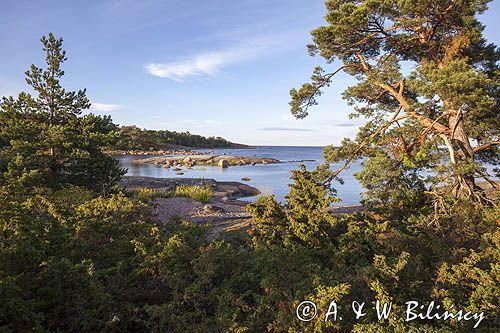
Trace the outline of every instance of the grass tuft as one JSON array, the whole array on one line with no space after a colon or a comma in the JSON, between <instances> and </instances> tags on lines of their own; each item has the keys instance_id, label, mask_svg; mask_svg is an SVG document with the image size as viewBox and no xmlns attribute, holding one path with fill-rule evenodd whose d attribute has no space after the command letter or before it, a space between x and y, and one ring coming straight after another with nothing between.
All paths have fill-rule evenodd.
<instances>
[{"instance_id":1,"label":"grass tuft","mask_svg":"<svg viewBox=\"0 0 500 333\"><path fill-rule=\"evenodd\" d=\"M211 189L198 186L187 186L181 185L176 187L175 194L176 197L187 197L204 203L208 203L212 197L212 193Z\"/></svg>"},{"instance_id":2,"label":"grass tuft","mask_svg":"<svg viewBox=\"0 0 500 333\"><path fill-rule=\"evenodd\" d=\"M172 197L172 193L162 190L155 189L149 188L141 188L133 191L134 197L141 201L150 201L154 200L158 198L165 198Z\"/></svg>"}]
</instances>

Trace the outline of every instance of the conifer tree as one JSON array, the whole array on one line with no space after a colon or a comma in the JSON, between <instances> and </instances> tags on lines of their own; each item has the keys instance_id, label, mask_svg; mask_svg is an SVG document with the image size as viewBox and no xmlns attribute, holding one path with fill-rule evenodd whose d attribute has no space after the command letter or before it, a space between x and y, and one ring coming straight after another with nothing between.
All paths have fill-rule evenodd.
<instances>
[{"instance_id":1,"label":"conifer tree","mask_svg":"<svg viewBox=\"0 0 500 333\"><path fill-rule=\"evenodd\" d=\"M43 50L46 54L46 69L32 65L26 73L26 82L33 90L36 96L23 92L16 97L4 97L0 105L0 136L4 145L0 152L0 170L2 174L0 178L2 182L14 182L29 186L39 186L58 187L65 184L74 184L107 193L123 173L116 161L102 153L101 148L115 139L116 127L108 116L97 116L92 114L82 115L83 110L89 109L91 105L86 95L86 89L68 92L62 85L61 80L65 74L61 66L67 60L66 53L62 48L63 38L57 38L51 33L46 37L42 37Z\"/></svg>"},{"instance_id":2,"label":"conifer tree","mask_svg":"<svg viewBox=\"0 0 500 333\"><path fill-rule=\"evenodd\" d=\"M426 170L438 176L428 181L434 185L427 193L435 197L471 198L483 202L485 197L475 182L478 177L492 183L484 167L483 163L498 164L500 139L499 84L498 50L495 45L487 43L482 34L483 27L476 17L487 9L488 0L474 1L436 0L429 1L371 0L327 0L326 24L312 31L314 43L309 46L309 54L322 56L329 63L341 63L333 72L318 67L314 70L311 83L306 83L299 90L291 89L291 112L298 118L306 117L310 106L315 105L324 88L329 87L337 73L345 72L356 79L358 83L344 90L343 98L354 107L353 117L364 117L368 121L360 130L355 140L344 140L340 147L327 147L325 157L331 162L347 161L343 168L331 174L330 180L351 162L364 156L380 160L370 166L387 165L381 160L388 158L396 161L403 168L420 171ZM384 169L373 168L365 171L372 175L363 178L384 177Z\"/></svg>"}]
</instances>

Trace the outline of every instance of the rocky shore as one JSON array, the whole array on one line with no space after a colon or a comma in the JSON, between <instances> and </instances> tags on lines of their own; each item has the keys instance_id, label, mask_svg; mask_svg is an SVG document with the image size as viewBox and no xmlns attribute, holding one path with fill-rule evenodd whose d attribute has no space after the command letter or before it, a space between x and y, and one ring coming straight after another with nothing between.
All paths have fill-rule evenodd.
<instances>
[{"instance_id":1,"label":"rocky shore","mask_svg":"<svg viewBox=\"0 0 500 333\"><path fill-rule=\"evenodd\" d=\"M119 184L129 190L136 190L142 188L149 188L172 193L175 192L176 186L198 186L211 188L213 194L209 203L205 204L189 198L179 197L158 198L153 201L154 215L159 221L167 223L172 219L177 218L209 226L208 239L214 239L232 232L239 232L249 228L251 216L244 207L249 203L238 199L259 195L260 191L256 188L239 182L220 182L213 179L185 178L160 178L136 176L124 176ZM365 210L361 205L347 205L338 207L331 207L330 211L335 215L350 214Z\"/></svg>"},{"instance_id":2,"label":"rocky shore","mask_svg":"<svg viewBox=\"0 0 500 333\"><path fill-rule=\"evenodd\" d=\"M120 180L120 185L130 190L142 188L148 188L155 189L167 192L175 192L176 186L194 186L207 187L211 189L213 194L213 198L217 201L232 201L242 197L247 197L259 195L260 191L256 188L239 182L220 182L213 179L187 178L160 178L136 176L125 176Z\"/></svg>"},{"instance_id":3,"label":"rocky shore","mask_svg":"<svg viewBox=\"0 0 500 333\"><path fill-rule=\"evenodd\" d=\"M281 163L281 161L272 158L248 157L225 155L199 154L191 154L187 155L159 156L137 159L133 161L134 163L153 164L167 168L179 166L184 166L191 167L197 165L208 166L206 165L214 166L218 166L222 168L226 168L230 166L238 166L262 164Z\"/></svg>"},{"instance_id":4,"label":"rocky shore","mask_svg":"<svg viewBox=\"0 0 500 333\"><path fill-rule=\"evenodd\" d=\"M121 181L121 185L130 190L142 188L150 188L168 192L174 192L176 187L181 185L194 186L202 186L211 188L213 195L209 203L205 204L194 200L190 198L180 197L157 198L152 202L154 209L153 213L156 219L161 222L168 223L171 219L178 218L192 222L210 226L206 237L210 240L217 238L221 234L225 234L230 231L238 231L247 229L250 222L251 216L243 207L248 203L238 200L238 198L253 196L260 194L259 190L248 185L236 182L220 182L210 179L174 178L176 179L129 176L124 176Z\"/></svg>"}]
</instances>

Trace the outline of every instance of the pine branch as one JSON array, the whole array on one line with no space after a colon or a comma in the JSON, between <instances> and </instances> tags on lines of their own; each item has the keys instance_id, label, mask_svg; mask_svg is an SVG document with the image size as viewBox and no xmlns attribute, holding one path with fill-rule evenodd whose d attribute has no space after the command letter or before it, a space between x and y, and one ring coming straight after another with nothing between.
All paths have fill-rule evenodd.
<instances>
[{"instance_id":1,"label":"pine branch","mask_svg":"<svg viewBox=\"0 0 500 333\"><path fill-rule=\"evenodd\" d=\"M476 153L481 151L486 150L494 146L500 145L500 141L494 141L492 142L491 142L478 146L473 149L473 152Z\"/></svg>"}]
</instances>

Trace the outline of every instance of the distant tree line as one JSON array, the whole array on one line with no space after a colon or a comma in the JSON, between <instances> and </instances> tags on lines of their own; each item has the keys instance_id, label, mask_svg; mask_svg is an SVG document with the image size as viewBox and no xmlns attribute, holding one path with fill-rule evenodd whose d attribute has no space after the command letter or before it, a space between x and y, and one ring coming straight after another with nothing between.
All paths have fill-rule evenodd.
<instances>
[{"instance_id":1,"label":"distant tree line","mask_svg":"<svg viewBox=\"0 0 500 333\"><path fill-rule=\"evenodd\" d=\"M120 126L120 136L115 145L110 148L121 150L160 150L169 149L177 146L181 146L197 148L225 148L235 146L232 142L228 141L221 137L206 137L188 132L179 132L164 130L154 130L142 129L136 126Z\"/></svg>"}]
</instances>

